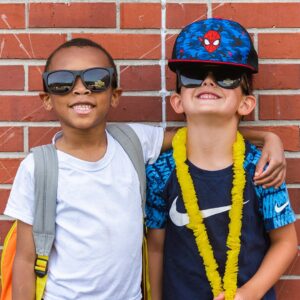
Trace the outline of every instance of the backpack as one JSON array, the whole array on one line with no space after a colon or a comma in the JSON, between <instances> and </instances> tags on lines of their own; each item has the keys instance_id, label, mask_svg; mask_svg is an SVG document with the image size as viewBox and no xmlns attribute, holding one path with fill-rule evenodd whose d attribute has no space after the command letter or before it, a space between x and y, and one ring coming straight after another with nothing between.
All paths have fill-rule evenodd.
<instances>
[{"instance_id":1,"label":"backpack","mask_svg":"<svg viewBox=\"0 0 300 300\"><path fill-rule=\"evenodd\" d=\"M34 268L36 276L36 300L42 299L47 279L47 272L48 260L55 237L55 228L56 206L57 192L58 170L58 162L56 150L54 144L49 144L36 147L31 150L33 154L35 166L34 172L35 184L35 212L33 228L33 234L36 251L36 260ZM131 160L138 175L140 183L140 190L144 215L145 215L146 183L145 168L142 147L139 139L133 129L129 125L121 124L107 125L107 130L121 145ZM12 268L16 250L17 226L17 221L15 221L12 226L5 239L1 260L1 276L2 292L0 300L12 300ZM146 239L144 234L143 245L143 276L142 281L143 299L151 300L149 279L148 276L148 261Z\"/></svg>"}]
</instances>

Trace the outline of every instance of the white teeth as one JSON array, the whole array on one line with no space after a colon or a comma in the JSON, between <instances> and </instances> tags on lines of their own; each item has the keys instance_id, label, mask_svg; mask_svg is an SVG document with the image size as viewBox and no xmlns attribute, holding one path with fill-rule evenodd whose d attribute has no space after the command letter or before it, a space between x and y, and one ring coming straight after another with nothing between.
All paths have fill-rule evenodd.
<instances>
[{"instance_id":1,"label":"white teeth","mask_svg":"<svg viewBox=\"0 0 300 300\"><path fill-rule=\"evenodd\" d=\"M77 104L72 107L77 113L87 113L91 111L92 107L92 105L86 104Z\"/></svg>"},{"instance_id":2,"label":"white teeth","mask_svg":"<svg viewBox=\"0 0 300 300\"><path fill-rule=\"evenodd\" d=\"M198 97L201 99L217 99L219 98L215 95L211 94L202 94Z\"/></svg>"}]
</instances>

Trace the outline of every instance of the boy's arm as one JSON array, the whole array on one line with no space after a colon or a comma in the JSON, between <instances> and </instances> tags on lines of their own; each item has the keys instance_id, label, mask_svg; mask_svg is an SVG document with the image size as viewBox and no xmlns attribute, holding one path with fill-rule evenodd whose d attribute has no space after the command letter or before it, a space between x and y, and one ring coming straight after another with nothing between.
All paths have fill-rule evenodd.
<instances>
[{"instance_id":1,"label":"boy's arm","mask_svg":"<svg viewBox=\"0 0 300 300\"><path fill-rule=\"evenodd\" d=\"M273 230L269 233L271 244L269 249L264 258L260 267L256 273L248 282L238 289L234 300L250 299L252 300L261 299L268 290L278 281L280 277L289 266L296 254L298 243L294 223L292 223L280 228Z\"/></svg>"},{"instance_id":2,"label":"boy's arm","mask_svg":"<svg viewBox=\"0 0 300 300\"><path fill-rule=\"evenodd\" d=\"M234 300L260 300L272 286L276 283L295 257L297 250L297 238L294 224L292 223L280 228L273 230L269 233L271 244L269 249L264 258L260 267L252 278L239 289L238 287ZM213 299L215 300L225 300L224 293L223 293Z\"/></svg>"},{"instance_id":3,"label":"boy's arm","mask_svg":"<svg viewBox=\"0 0 300 300\"><path fill-rule=\"evenodd\" d=\"M17 227L17 240L16 253L14 261L13 269L12 288L12 300L35 300L35 281L36 279L34 271L35 257L36 257L34 244L32 232L32 226L22 222L18 220Z\"/></svg>"},{"instance_id":4,"label":"boy's arm","mask_svg":"<svg viewBox=\"0 0 300 300\"><path fill-rule=\"evenodd\" d=\"M263 145L261 158L256 166L255 174L254 178L255 184L264 186L264 188L271 187L278 187L282 184L285 179L286 171L286 163L284 155L284 151L282 143L279 137L275 134L271 132L260 131L252 130L254 129L239 128L239 130L243 135L249 141L257 146L261 146ZM264 171L264 167L268 164L268 166Z\"/></svg>"},{"instance_id":5,"label":"boy's arm","mask_svg":"<svg viewBox=\"0 0 300 300\"><path fill-rule=\"evenodd\" d=\"M148 229L147 238L148 253L149 265L149 274L151 293L151 300L162 300L162 286L163 264L163 253L165 234L165 229Z\"/></svg>"}]
</instances>

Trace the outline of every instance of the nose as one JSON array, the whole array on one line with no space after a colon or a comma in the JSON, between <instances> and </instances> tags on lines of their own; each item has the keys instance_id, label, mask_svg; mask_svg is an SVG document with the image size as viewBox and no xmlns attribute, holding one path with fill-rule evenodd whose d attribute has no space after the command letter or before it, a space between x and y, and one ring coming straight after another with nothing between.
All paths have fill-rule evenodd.
<instances>
[{"instance_id":1,"label":"nose","mask_svg":"<svg viewBox=\"0 0 300 300\"><path fill-rule=\"evenodd\" d=\"M85 87L85 86L82 81L80 77L77 77L75 81L75 83L72 93L75 95L86 95L91 94L91 91Z\"/></svg>"},{"instance_id":2,"label":"nose","mask_svg":"<svg viewBox=\"0 0 300 300\"><path fill-rule=\"evenodd\" d=\"M203 81L201 86L214 86L216 85L215 80L212 73L210 72L209 72L206 77Z\"/></svg>"}]
</instances>

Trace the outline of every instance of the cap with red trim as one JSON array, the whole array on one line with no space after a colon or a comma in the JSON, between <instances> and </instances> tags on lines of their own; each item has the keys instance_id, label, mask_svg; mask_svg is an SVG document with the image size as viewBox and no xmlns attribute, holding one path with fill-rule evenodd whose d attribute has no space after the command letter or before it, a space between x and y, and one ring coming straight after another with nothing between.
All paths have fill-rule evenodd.
<instances>
[{"instance_id":1,"label":"cap with red trim","mask_svg":"<svg viewBox=\"0 0 300 300\"><path fill-rule=\"evenodd\" d=\"M245 28L238 23L231 20L212 18L197 21L188 25L181 31L176 40L173 49L172 58L168 62L169 67L173 71L187 67L198 68L203 65L227 66L231 67L252 73L258 73L258 57L249 34Z\"/></svg>"}]
</instances>

